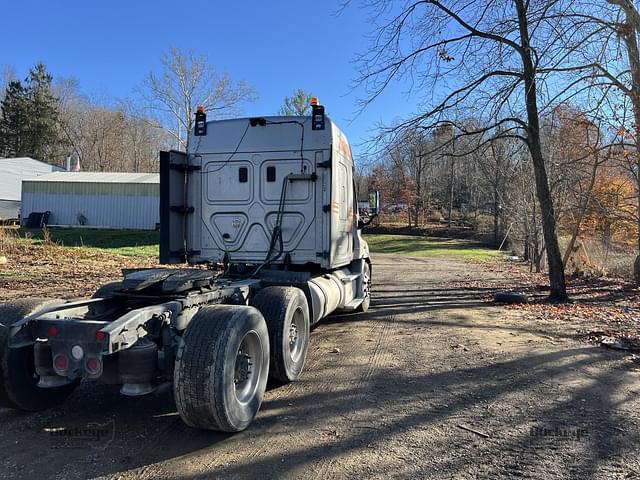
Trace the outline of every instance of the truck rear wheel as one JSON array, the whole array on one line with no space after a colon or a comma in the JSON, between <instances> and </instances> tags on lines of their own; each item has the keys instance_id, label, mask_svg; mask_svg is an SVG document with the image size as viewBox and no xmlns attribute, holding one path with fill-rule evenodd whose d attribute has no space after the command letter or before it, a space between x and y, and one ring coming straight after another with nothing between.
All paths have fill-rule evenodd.
<instances>
[{"instance_id":1,"label":"truck rear wheel","mask_svg":"<svg viewBox=\"0 0 640 480\"><path fill-rule=\"evenodd\" d=\"M179 414L185 423L191 427L229 432L236 432L246 429L254 419L261 405L266 387L269 365L269 338L264 318L256 308L243 306L215 305L202 308L190 322L183 336L178 349L174 374L174 395Z\"/></svg>"},{"instance_id":2,"label":"truck rear wheel","mask_svg":"<svg viewBox=\"0 0 640 480\"><path fill-rule=\"evenodd\" d=\"M271 378L283 383L289 383L296 380L302 372L305 364L309 341L310 317L308 303L305 295L299 288L274 286L262 289L255 296L252 303L263 315L266 321L269 333L271 357L269 374Z\"/></svg>"},{"instance_id":3,"label":"truck rear wheel","mask_svg":"<svg viewBox=\"0 0 640 480\"><path fill-rule=\"evenodd\" d=\"M363 300L361 304L357 307L356 312L367 312L369 308L370 304L371 294L371 269L369 264L365 260L363 270L363 279L362 277L363 285Z\"/></svg>"},{"instance_id":4,"label":"truck rear wheel","mask_svg":"<svg viewBox=\"0 0 640 480\"><path fill-rule=\"evenodd\" d=\"M49 388L42 388L38 386L39 378L35 370L34 349L33 345L14 349L8 347L9 326L42 308L56 301L38 298L26 298L17 300L0 305L0 406L27 411L38 411L54 407L64 402L78 385L77 381L61 386Z\"/></svg>"}]
</instances>

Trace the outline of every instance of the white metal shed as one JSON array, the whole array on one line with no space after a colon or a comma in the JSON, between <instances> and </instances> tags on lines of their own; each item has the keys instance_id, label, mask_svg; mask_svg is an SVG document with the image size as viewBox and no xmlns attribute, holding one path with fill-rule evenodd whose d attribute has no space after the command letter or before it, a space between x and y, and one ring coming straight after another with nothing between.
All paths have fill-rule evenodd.
<instances>
[{"instance_id":1,"label":"white metal shed","mask_svg":"<svg viewBox=\"0 0 640 480\"><path fill-rule=\"evenodd\" d=\"M0 220L9 219L17 219L20 213L21 185L23 179L32 178L49 173L63 170L64 169L27 157L18 157L16 158L0 158Z\"/></svg>"},{"instance_id":2,"label":"white metal shed","mask_svg":"<svg viewBox=\"0 0 640 480\"><path fill-rule=\"evenodd\" d=\"M83 226L120 229L138 229L149 230L154 229L159 221L159 175L154 173L109 173L87 172L58 172L22 181L22 205L23 219L27 218L30 213L50 211L49 225L72 226Z\"/></svg>"}]
</instances>

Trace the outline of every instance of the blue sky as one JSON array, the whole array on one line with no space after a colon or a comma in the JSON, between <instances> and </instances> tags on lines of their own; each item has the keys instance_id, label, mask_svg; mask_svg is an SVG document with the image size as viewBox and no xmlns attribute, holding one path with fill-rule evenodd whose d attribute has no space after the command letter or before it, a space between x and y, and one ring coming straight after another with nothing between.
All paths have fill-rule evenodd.
<instances>
[{"instance_id":1,"label":"blue sky","mask_svg":"<svg viewBox=\"0 0 640 480\"><path fill-rule=\"evenodd\" d=\"M129 95L149 71L159 69L159 55L171 45L205 54L219 70L227 70L233 79L242 79L255 86L260 99L244 108L247 115L273 115L281 106L283 98L298 87L315 93L351 140L356 154L363 150L356 145L368 138L368 132L380 121L388 122L411 111L413 106L395 87L353 121L357 108L356 101L362 92L349 93L357 74L352 62L356 54L367 48L371 25L368 13L360 10L357 1L337 16L338 1L298 1L288 0L231 2L199 1L182 2L156 1L50 1L23 0L3 6L3 41L0 47L0 64L13 66L21 78L36 61L43 61L54 76L77 77L82 92L102 98L116 98Z\"/></svg>"}]
</instances>

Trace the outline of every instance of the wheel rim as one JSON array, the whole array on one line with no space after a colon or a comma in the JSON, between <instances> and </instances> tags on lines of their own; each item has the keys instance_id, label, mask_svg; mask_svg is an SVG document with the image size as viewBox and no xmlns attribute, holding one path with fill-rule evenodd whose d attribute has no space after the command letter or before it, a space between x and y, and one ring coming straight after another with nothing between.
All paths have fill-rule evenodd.
<instances>
[{"instance_id":1,"label":"wheel rim","mask_svg":"<svg viewBox=\"0 0 640 480\"><path fill-rule=\"evenodd\" d=\"M291 359L295 362L299 361L300 357L302 356L305 339L305 332L303 328L304 322L304 313L301 307L297 307L293 314L288 334L288 340L289 352Z\"/></svg>"},{"instance_id":2,"label":"wheel rim","mask_svg":"<svg viewBox=\"0 0 640 480\"><path fill-rule=\"evenodd\" d=\"M247 403L252 400L256 392L262 368L262 346L258 334L252 330L244 336L237 351L234 375L234 389L237 400L241 403Z\"/></svg>"},{"instance_id":3,"label":"wheel rim","mask_svg":"<svg viewBox=\"0 0 640 480\"><path fill-rule=\"evenodd\" d=\"M365 266L363 273L363 298L366 299L370 296L370 275L368 266Z\"/></svg>"}]
</instances>

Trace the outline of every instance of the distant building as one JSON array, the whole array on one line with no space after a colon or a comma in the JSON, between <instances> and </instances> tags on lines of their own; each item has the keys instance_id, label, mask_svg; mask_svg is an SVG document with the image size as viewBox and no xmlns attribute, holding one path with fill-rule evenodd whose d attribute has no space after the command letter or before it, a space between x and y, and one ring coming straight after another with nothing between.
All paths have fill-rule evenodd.
<instances>
[{"instance_id":1,"label":"distant building","mask_svg":"<svg viewBox=\"0 0 640 480\"><path fill-rule=\"evenodd\" d=\"M48 225L71 226L83 226L100 228L152 230L159 221L159 173L108 173L86 172L59 172L25 180L22 184L22 218L26 219L31 212L50 212Z\"/></svg>"},{"instance_id":2,"label":"distant building","mask_svg":"<svg viewBox=\"0 0 640 480\"><path fill-rule=\"evenodd\" d=\"M20 157L16 158L0 158L0 220L14 219L18 219L20 214L21 192L21 188L22 180L35 177L53 172L63 171L63 169L28 157Z\"/></svg>"}]
</instances>

